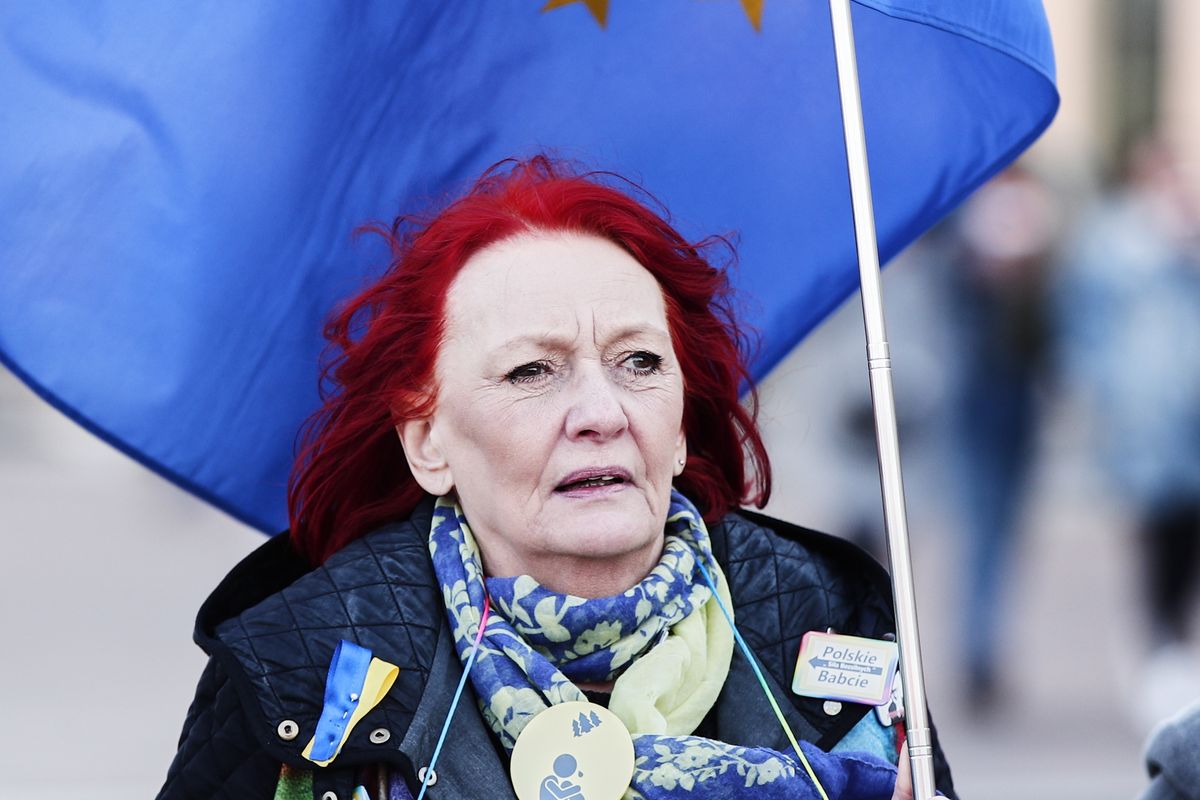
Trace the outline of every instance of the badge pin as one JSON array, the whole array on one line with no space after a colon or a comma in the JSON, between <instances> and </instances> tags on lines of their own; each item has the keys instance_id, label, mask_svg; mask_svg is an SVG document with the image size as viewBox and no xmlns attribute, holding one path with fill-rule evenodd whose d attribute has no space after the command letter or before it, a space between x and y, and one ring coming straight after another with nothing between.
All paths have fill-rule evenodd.
<instances>
[{"instance_id":1,"label":"badge pin","mask_svg":"<svg viewBox=\"0 0 1200 800\"><path fill-rule=\"evenodd\" d=\"M603 706L584 702L571 702L551 706L532 719L518 737L511 757L510 776L519 800L542 800L549 797L558 800L619 800L629 786L634 770L634 750L630 734L618 717Z\"/></svg>"},{"instance_id":2,"label":"badge pin","mask_svg":"<svg viewBox=\"0 0 1200 800\"><path fill-rule=\"evenodd\" d=\"M860 637L810 631L803 638L792 684L792 691L799 695L823 699L845 701L877 706L890 702L899 656L897 643Z\"/></svg>"}]
</instances>

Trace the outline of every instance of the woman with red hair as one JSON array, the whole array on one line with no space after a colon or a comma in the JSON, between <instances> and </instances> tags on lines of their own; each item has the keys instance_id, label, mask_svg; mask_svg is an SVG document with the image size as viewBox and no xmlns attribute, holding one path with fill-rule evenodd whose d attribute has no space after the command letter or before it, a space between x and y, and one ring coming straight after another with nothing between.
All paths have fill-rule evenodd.
<instances>
[{"instance_id":1,"label":"woman with red hair","mask_svg":"<svg viewBox=\"0 0 1200 800\"><path fill-rule=\"evenodd\" d=\"M540 156L492 168L466 195L423 224L403 221L385 231L394 259L384 275L336 314L325 330L332 347L323 406L308 427L289 489L291 531L270 541L234 569L201 609L195 637L211 656L161 797L513 797L795 797L890 798L911 790L896 778L903 728L881 707L789 692L801 640L810 630L888 639L893 630L889 583L880 567L849 544L739 508L766 503L771 469L749 405L738 398L747 381L744 337L733 315L727 278L702 255L721 240L692 245L610 174L580 174ZM949 791L950 771L934 745L939 784Z\"/></svg>"}]
</instances>

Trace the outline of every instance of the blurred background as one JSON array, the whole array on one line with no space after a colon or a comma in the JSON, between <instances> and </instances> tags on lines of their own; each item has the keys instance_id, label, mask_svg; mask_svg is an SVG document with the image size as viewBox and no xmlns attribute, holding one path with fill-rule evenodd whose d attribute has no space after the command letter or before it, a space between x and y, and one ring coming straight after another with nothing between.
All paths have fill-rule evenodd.
<instances>
[{"instance_id":1,"label":"blurred background","mask_svg":"<svg viewBox=\"0 0 1200 800\"><path fill-rule=\"evenodd\" d=\"M930 703L963 798L1132 798L1146 785L1140 751L1153 724L1200 698L1194 591L1200 559L1200 184L1199 5L1191 0L1047 0L1058 63L1062 107L1051 129L1029 154L888 267L885 284ZM0 563L0 626L7 632L0 737L0 797L152 797L161 783L204 657L189 641L193 616L201 601L231 566L263 540L260 535L202 504L90 436L0 371L0 525L7 549ZM852 538L883 557L882 522L858 300L853 298L774 371L761 388L761 420L777 474L773 515ZM66 764L52 748L24 749L21 742L61 740L79 757Z\"/></svg>"}]
</instances>

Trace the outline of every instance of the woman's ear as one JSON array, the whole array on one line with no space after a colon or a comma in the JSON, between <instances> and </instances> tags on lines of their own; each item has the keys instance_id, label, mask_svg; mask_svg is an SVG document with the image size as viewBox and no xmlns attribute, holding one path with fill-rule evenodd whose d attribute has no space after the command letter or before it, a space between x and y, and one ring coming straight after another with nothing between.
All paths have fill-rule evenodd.
<instances>
[{"instance_id":1,"label":"woman's ear","mask_svg":"<svg viewBox=\"0 0 1200 800\"><path fill-rule=\"evenodd\" d=\"M686 435L681 427L678 436L674 456L675 458L673 475L677 477L683 472L686 466L687 452L687 446Z\"/></svg>"},{"instance_id":2,"label":"woman's ear","mask_svg":"<svg viewBox=\"0 0 1200 800\"><path fill-rule=\"evenodd\" d=\"M447 495L454 487L453 477L449 466L437 443L431 418L425 417L402 422L395 427L409 467L417 483L427 492L436 496Z\"/></svg>"}]
</instances>

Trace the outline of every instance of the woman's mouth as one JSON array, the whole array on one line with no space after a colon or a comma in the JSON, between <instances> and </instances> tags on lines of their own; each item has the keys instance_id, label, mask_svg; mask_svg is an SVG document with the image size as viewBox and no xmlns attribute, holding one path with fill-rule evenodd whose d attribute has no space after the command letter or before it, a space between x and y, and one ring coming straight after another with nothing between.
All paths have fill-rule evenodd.
<instances>
[{"instance_id":1,"label":"woman's mouth","mask_svg":"<svg viewBox=\"0 0 1200 800\"><path fill-rule=\"evenodd\" d=\"M626 470L618 468L601 468L580 470L570 473L555 489L555 493L576 495L583 494L589 496L609 490L618 490L630 481L630 475Z\"/></svg>"}]
</instances>

